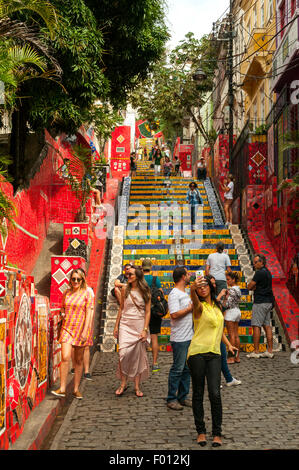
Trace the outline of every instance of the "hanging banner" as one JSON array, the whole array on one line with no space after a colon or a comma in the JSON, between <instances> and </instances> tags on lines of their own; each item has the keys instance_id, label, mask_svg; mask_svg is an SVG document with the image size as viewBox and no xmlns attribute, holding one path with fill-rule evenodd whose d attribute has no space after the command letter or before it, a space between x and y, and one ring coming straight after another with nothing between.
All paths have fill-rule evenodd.
<instances>
[{"instance_id":1,"label":"hanging banner","mask_svg":"<svg viewBox=\"0 0 299 470\"><path fill-rule=\"evenodd\" d=\"M111 171L130 171L130 136L131 130L130 126L119 126L112 132L111 143Z\"/></svg>"}]
</instances>

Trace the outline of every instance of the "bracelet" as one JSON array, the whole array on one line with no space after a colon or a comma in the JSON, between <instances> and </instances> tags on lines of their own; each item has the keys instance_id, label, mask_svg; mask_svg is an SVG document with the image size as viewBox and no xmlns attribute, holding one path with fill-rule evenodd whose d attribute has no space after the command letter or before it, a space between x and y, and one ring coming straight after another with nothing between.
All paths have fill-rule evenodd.
<instances>
[{"instance_id":1,"label":"bracelet","mask_svg":"<svg viewBox=\"0 0 299 470\"><path fill-rule=\"evenodd\" d=\"M143 331L147 332L148 330L148 328L144 328Z\"/></svg>"}]
</instances>

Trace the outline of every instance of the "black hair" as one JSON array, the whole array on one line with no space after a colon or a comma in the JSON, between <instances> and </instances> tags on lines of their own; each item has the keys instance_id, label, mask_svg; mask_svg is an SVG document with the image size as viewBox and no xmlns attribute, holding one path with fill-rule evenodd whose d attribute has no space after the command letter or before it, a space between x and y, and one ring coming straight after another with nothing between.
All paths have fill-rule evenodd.
<instances>
[{"instance_id":1,"label":"black hair","mask_svg":"<svg viewBox=\"0 0 299 470\"><path fill-rule=\"evenodd\" d=\"M211 277L213 277L214 276L206 275L205 274L204 279L207 281L210 288L211 299L222 312L222 307L220 302L217 300L216 291L216 290L211 281ZM205 300L198 294L197 290L196 293L200 301L202 302Z\"/></svg>"},{"instance_id":2,"label":"black hair","mask_svg":"<svg viewBox=\"0 0 299 470\"><path fill-rule=\"evenodd\" d=\"M254 258L258 257L261 262L262 262L265 267L266 265L266 257L264 255L260 254L256 254L255 253Z\"/></svg>"},{"instance_id":3,"label":"black hair","mask_svg":"<svg viewBox=\"0 0 299 470\"><path fill-rule=\"evenodd\" d=\"M197 186L196 182L192 182L189 184L189 188L192 188L190 187L194 185L196 189L197 187Z\"/></svg>"},{"instance_id":4,"label":"black hair","mask_svg":"<svg viewBox=\"0 0 299 470\"><path fill-rule=\"evenodd\" d=\"M128 263L124 265L124 268L128 267L132 267L132 264Z\"/></svg>"},{"instance_id":5,"label":"black hair","mask_svg":"<svg viewBox=\"0 0 299 470\"><path fill-rule=\"evenodd\" d=\"M185 267L183 266L179 266L175 268L173 272L173 277L174 283L176 283L180 281L185 274L186 276L186 271L187 271Z\"/></svg>"},{"instance_id":6,"label":"black hair","mask_svg":"<svg viewBox=\"0 0 299 470\"><path fill-rule=\"evenodd\" d=\"M223 242L218 242L216 245L216 249L218 253L222 253L224 249L225 246Z\"/></svg>"}]
</instances>

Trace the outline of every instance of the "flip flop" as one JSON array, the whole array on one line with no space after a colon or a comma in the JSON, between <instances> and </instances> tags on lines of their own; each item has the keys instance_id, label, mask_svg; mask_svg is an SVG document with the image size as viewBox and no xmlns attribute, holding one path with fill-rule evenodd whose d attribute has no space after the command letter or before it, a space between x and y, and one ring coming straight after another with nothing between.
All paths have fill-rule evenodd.
<instances>
[{"instance_id":1,"label":"flip flop","mask_svg":"<svg viewBox=\"0 0 299 470\"><path fill-rule=\"evenodd\" d=\"M115 395L118 397L122 396L124 393L128 388L128 386L125 387L121 386L116 390ZM123 390L121 391L123 392L119 393L116 392L120 390Z\"/></svg>"},{"instance_id":2,"label":"flip flop","mask_svg":"<svg viewBox=\"0 0 299 470\"><path fill-rule=\"evenodd\" d=\"M142 391L138 390L135 390L135 393L136 397L143 397L144 396Z\"/></svg>"}]
</instances>

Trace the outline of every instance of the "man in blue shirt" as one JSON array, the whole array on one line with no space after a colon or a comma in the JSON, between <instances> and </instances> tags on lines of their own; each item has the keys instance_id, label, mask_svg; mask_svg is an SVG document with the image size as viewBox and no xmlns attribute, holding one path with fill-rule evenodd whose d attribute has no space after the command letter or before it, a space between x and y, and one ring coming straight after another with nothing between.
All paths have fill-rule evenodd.
<instances>
[{"instance_id":1,"label":"man in blue shirt","mask_svg":"<svg viewBox=\"0 0 299 470\"><path fill-rule=\"evenodd\" d=\"M152 373L157 372L161 369L158 364L158 353L159 349L158 340L158 334L160 334L162 318L158 318L151 315L149 326L151 336L152 352L153 358L153 362ZM152 264L150 259L144 259L142 263L142 267L144 274L145 280L150 288L152 287L153 283L154 276L151 274ZM161 283L159 278L156 276L156 287L162 291Z\"/></svg>"}]
</instances>

